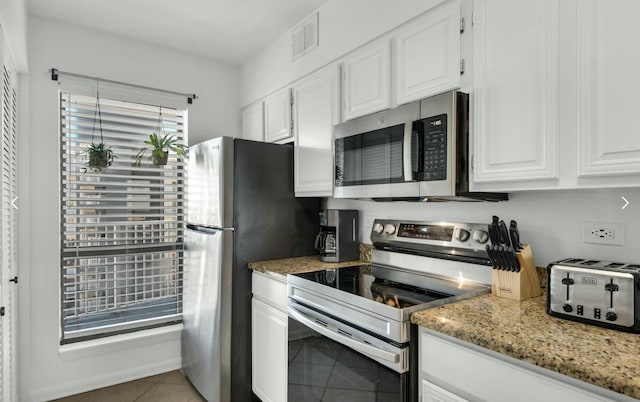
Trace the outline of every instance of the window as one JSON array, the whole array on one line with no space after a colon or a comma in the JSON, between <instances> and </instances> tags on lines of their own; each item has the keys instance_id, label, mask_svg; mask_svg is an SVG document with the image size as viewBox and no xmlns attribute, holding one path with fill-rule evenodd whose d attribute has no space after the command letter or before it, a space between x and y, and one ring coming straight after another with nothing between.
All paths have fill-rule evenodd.
<instances>
[{"instance_id":1,"label":"window","mask_svg":"<svg viewBox=\"0 0 640 402\"><path fill-rule=\"evenodd\" d=\"M181 278L183 255L185 170L183 161L172 151L165 166L156 166L147 160L148 150L139 167L135 165L135 156L152 133L175 135L180 143L186 144L185 110L122 101L61 92L60 97L61 173L61 343L65 343L181 321ZM112 165L100 172L87 168L87 146L101 141L101 132L105 145L111 149L116 157Z\"/></svg>"}]
</instances>

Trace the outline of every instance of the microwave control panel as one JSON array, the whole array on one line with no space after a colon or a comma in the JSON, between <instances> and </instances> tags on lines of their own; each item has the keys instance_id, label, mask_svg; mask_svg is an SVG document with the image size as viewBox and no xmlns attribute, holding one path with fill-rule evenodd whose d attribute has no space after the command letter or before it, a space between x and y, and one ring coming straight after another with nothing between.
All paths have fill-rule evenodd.
<instances>
[{"instance_id":1,"label":"microwave control panel","mask_svg":"<svg viewBox=\"0 0 640 402\"><path fill-rule=\"evenodd\" d=\"M418 134L422 139L422 157L423 165L420 174L419 180L424 181L447 180L447 129L448 123L446 114L442 114L419 120L417 123Z\"/></svg>"}]
</instances>

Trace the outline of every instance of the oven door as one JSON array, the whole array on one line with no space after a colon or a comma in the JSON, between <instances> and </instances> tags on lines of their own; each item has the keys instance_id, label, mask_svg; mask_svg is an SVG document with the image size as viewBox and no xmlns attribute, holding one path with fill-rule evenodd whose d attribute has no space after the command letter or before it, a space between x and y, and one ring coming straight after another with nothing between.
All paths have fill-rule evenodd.
<instances>
[{"instance_id":1,"label":"oven door","mask_svg":"<svg viewBox=\"0 0 640 402\"><path fill-rule=\"evenodd\" d=\"M419 103L414 103L391 110L353 120L336 126L335 131L335 175L334 198L364 198L417 197L419 193L419 185L415 178L415 171L420 165L417 160L419 146L416 142L420 138L413 130L413 122L419 118Z\"/></svg>"},{"instance_id":2,"label":"oven door","mask_svg":"<svg viewBox=\"0 0 640 402\"><path fill-rule=\"evenodd\" d=\"M289 356L288 383L289 401L305 400L302 396L319 395L323 401L342 400L389 400L406 402L416 400L417 379L412 377L417 372L409 368L410 345L395 345L370 335L333 318L291 300L288 307L289 313Z\"/></svg>"}]
</instances>

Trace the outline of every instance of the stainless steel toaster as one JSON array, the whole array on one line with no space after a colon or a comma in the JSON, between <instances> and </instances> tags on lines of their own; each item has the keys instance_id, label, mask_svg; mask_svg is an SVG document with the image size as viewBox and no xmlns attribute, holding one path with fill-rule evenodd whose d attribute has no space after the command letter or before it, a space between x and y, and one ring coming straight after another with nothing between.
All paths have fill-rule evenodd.
<instances>
[{"instance_id":1,"label":"stainless steel toaster","mask_svg":"<svg viewBox=\"0 0 640 402\"><path fill-rule=\"evenodd\" d=\"M632 264L573 258L550 263L547 270L548 279L547 292L547 311L550 315L566 319L624 331L640 333L640 264Z\"/></svg>"}]
</instances>

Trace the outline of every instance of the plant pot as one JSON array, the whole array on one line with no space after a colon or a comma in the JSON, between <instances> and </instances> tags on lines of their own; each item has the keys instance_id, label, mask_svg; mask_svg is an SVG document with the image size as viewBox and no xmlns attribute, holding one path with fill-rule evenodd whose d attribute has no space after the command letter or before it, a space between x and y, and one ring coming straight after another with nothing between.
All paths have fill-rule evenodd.
<instances>
[{"instance_id":1,"label":"plant pot","mask_svg":"<svg viewBox=\"0 0 640 402\"><path fill-rule=\"evenodd\" d=\"M152 156L152 161L154 165L161 166L166 165L168 160L169 152L165 151L162 156L154 153Z\"/></svg>"},{"instance_id":2,"label":"plant pot","mask_svg":"<svg viewBox=\"0 0 640 402\"><path fill-rule=\"evenodd\" d=\"M89 152L89 159L87 163L86 162L87 169L98 172L100 172L107 168L111 163L110 152L106 149L90 149Z\"/></svg>"}]
</instances>

